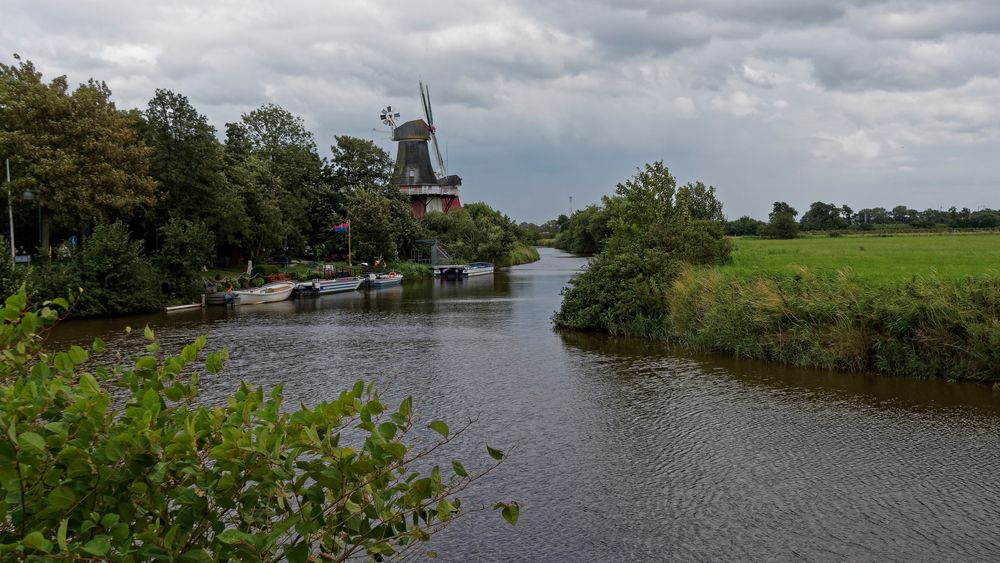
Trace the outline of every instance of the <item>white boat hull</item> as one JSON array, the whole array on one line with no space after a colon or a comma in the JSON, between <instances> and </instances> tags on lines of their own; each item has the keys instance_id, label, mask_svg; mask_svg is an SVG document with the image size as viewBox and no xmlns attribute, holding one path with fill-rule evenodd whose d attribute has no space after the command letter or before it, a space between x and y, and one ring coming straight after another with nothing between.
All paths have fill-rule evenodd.
<instances>
[{"instance_id":1,"label":"white boat hull","mask_svg":"<svg viewBox=\"0 0 1000 563\"><path fill-rule=\"evenodd\" d=\"M263 285L258 288L246 290L239 290L231 292L238 296L237 304L242 305L248 305L278 302L288 299L291 295L296 284L293 282L281 281Z\"/></svg>"},{"instance_id":2,"label":"white boat hull","mask_svg":"<svg viewBox=\"0 0 1000 563\"><path fill-rule=\"evenodd\" d=\"M297 285L296 290L301 294L312 294L319 295L356 290L364 280L359 277L357 278L341 278L325 280L316 279L309 282L301 283Z\"/></svg>"}]
</instances>

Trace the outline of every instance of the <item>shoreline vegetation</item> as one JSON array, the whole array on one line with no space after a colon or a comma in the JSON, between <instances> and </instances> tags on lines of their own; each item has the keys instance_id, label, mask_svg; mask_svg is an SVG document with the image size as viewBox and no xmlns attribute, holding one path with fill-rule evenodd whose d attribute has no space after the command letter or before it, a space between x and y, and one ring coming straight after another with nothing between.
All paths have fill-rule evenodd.
<instances>
[{"instance_id":1,"label":"shoreline vegetation","mask_svg":"<svg viewBox=\"0 0 1000 563\"><path fill-rule=\"evenodd\" d=\"M410 200L392 181L395 161L372 140L335 135L326 157L301 118L275 104L265 104L227 123L222 135L181 93L157 88L145 108L119 110L106 84L95 79L70 89L65 76L46 81L34 64L15 55L12 65L0 61L0 102L4 118L0 126L0 155L9 162L10 235L22 264L0 266L0 292L9 297L24 285L36 304L82 287L85 291L72 313L76 317L114 316L156 310L166 305L193 303L205 292L205 268L229 269L236 275L209 281L259 283L267 276L239 276L251 259L262 271L291 259L319 265L353 256L353 261L384 264L417 277L427 269L405 264L409 258L430 258L425 241L436 240L459 262L488 261L502 266L531 260L536 232L517 223L485 203L467 203L447 214L432 212L416 219ZM352 245L340 226L350 224Z\"/></svg>"},{"instance_id":2,"label":"shoreline vegetation","mask_svg":"<svg viewBox=\"0 0 1000 563\"><path fill-rule=\"evenodd\" d=\"M643 170L604 199L604 206L581 210L576 229L563 230L557 243L596 248L589 268L571 281L554 321L559 328L603 332L621 336L660 339L697 351L798 366L1000 384L1000 263L998 234L925 237L909 233L880 238L814 237L796 240L730 239L722 237L721 208L711 187L692 200L690 185L677 188L665 167L658 163ZM717 205L716 230L692 227ZM661 232L674 223L674 239L645 237L644 232Z\"/></svg>"}]
</instances>

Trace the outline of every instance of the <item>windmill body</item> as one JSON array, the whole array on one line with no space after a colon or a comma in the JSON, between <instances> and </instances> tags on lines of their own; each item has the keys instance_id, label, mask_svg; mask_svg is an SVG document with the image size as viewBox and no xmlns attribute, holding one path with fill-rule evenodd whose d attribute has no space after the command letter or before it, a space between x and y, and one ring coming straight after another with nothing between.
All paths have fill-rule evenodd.
<instances>
[{"instance_id":1,"label":"windmill body","mask_svg":"<svg viewBox=\"0 0 1000 563\"><path fill-rule=\"evenodd\" d=\"M432 211L449 212L460 208L459 191L462 181L459 176L447 174L445 163L438 148L428 90L421 82L420 87L425 118L406 122L396 128L394 119L398 114L393 114L390 107L382 113L383 122L393 127L393 140L398 143L397 157L392 181L401 191L409 196L414 215L419 218ZM435 170L432 158L432 149L439 168Z\"/></svg>"}]
</instances>

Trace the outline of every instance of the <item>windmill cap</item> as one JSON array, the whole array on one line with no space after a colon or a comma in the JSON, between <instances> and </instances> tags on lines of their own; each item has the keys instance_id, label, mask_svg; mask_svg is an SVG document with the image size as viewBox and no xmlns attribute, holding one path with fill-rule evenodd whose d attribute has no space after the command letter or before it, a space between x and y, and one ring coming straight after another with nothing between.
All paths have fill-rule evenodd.
<instances>
[{"instance_id":1,"label":"windmill cap","mask_svg":"<svg viewBox=\"0 0 1000 563\"><path fill-rule=\"evenodd\" d=\"M393 136L393 141L414 140L423 140L425 141L430 139L430 129L427 123L422 119L417 119L405 123L395 128Z\"/></svg>"}]
</instances>

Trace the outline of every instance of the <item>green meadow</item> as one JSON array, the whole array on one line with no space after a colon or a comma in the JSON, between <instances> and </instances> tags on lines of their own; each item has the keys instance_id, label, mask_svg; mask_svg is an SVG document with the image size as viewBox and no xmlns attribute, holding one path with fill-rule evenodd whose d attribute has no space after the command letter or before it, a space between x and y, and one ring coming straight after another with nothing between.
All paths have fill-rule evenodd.
<instances>
[{"instance_id":1,"label":"green meadow","mask_svg":"<svg viewBox=\"0 0 1000 563\"><path fill-rule=\"evenodd\" d=\"M752 277L762 274L788 274L803 266L813 273L821 276L847 269L858 279L878 285L910 280L914 277L933 276L943 280L964 278L970 276L984 276L1000 277L1000 233L963 233L959 234L942 234L879 236L806 237L789 240L775 240L742 238L734 240L733 262L721 269L727 276Z\"/></svg>"}]
</instances>

